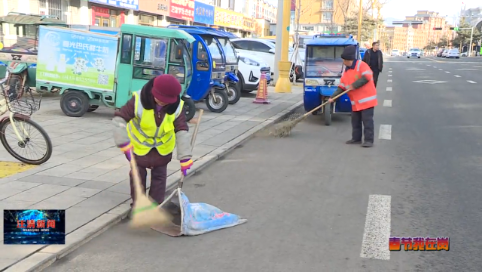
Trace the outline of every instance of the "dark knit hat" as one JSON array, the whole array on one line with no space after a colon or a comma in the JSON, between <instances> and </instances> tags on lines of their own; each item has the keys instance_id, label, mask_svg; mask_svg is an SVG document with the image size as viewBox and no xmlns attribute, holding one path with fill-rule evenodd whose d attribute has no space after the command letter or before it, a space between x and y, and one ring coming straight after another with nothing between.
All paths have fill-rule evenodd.
<instances>
[{"instance_id":1,"label":"dark knit hat","mask_svg":"<svg viewBox=\"0 0 482 272\"><path fill-rule=\"evenodd\" d=\"M345 60L355 60L356 58L356 47L353 45L352 45L345 47L345 48L342 54L341 53L341 58Z\"/></svg>"},{"instance_id":2,"label":"dark knit hat","mask_svg":"<svg viewBox=\"0 0 482 272\"><path fill-rule=\"evenodd\" d=\"M176 102L182 90L182 87L177 78L169 74L166 74L158 76L154 79L152 90L152 95L158 100L162 102L167 104L171 104Z\"/></svg>"}]
</instances>

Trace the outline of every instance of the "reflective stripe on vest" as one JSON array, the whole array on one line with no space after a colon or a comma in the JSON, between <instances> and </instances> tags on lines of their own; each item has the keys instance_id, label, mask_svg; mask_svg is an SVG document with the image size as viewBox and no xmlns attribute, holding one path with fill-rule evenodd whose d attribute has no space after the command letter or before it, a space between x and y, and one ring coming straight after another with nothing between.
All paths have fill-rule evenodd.
<instances>
[{"instance_id":1,"label":"reflective stripe on vest","mask_svg":"<svg viewBox=\"0 0 482 272\"><path fill-rule=\"evenodd\" d=\"M151 128L156 128L154 133L150 136L143 130L141 125L144 112L145 113L154 114L153 110L144 110L140 97L141 95L141 91L138 92L134 93L136 118L133 119L128 123L127 128L128 133L134 146L134 153L141 156L146 155L152 148L156 148L161 155L168 155L174 150L175 142L173 143L170 141L175 140L174 125L175 120L182 112L184 101L181 100L179 105L174 114L166 114L160 126L155 123L155 116L152 116L153 120L144 120L144 122L154 122ZM146 138L144 141L138 138L140 137Z\"/></svg>"},{"instance_id":2,"label":"reflective stripe on vest","mask_svg":"<svg viewBox=\"0 0 482 272\"><path fill-rule=\"evenodd\" d=\"M361 104L366 102L371 101L377 98L377 96L375 95L368 97L358 100L358 103ZM355 101L351 101L351 104L354 105L355 105Z\"/></svg>"}]
</instances>

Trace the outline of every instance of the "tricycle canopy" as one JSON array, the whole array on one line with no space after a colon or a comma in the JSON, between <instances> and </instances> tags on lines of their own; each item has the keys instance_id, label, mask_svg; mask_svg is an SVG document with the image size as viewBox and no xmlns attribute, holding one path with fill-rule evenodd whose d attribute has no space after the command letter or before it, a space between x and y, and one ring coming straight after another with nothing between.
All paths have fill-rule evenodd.
<instances>
[{"instance_id":1,"label":"tricycle canopy","mask_svg":"<svg viewBox=\"0 0 482 272\"><path fill-rule=\"evenodd\" d=\"M230 41L231 34L227 32L208 27L175 25L172 25L167 28L183 30L192 36L196 40L189 46L192 53L192 63L194 71L194 76L193 80L194 84L187 90L188 95L192 97L194 101L199 101L205 97L213 81L223 83L226 72L231 72L235 74L238 67L238 57L235 50Z\"/></svg>"}]
</instances>

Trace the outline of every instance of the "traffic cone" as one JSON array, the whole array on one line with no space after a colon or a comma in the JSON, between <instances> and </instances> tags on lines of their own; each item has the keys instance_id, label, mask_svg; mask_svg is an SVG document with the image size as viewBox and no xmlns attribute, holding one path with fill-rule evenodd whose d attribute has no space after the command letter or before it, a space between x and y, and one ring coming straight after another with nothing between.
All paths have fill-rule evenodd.
<instances>
[{"instance_id":1,"label":"traffic cone","mask_svg":"<svg viewBox=\"0 0 482 272\"><path fill-rule=\"evenodd\" d=\"M266 73L264 72L262 72L260 79L256 97L253 103L260 104L269 104L270 102L268 99L268 90Z\"/></svg>"}]
</instances>

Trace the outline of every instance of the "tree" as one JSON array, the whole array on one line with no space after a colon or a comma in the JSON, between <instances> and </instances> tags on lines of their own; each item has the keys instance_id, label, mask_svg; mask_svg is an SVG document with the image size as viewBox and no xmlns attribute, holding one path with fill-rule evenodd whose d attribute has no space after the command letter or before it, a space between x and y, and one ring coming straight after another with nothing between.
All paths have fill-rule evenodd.
<instances>
[{"instance_id":1,"label":"tree","mask_svg":"<svg viewBox=\"0 0 482 272\"><path fill-rule=\"evenodd\" d=\"M373 36L373 32L376 27L377 23L376 19L374 20L370 17L366 15L362 17L362 22L361 37L356 37L359 42L368 40ZM351 34L356 35L358 32L358 15L357 15L349 17L345 20L345 24L343 28L343 32L346 34ZM378 20L378 24L382 24L383 20L379 19L381 20Z\"/></svg>"},{"instance_id":2,"label":"tree","mask_svg":"<svg viewBox=\"0 0 482 272\"><path fill-rule=\"evenodd\" d=\"M443 47L447 46L449 41L448 40L446 37L442 37L436 45L438 47Z\"/></svg>"},{"instance_id":3,"label":"tree","mask_svg":"<svg viewBox=\"0 0 482 272\"><path fill-rule=\"evenodd\" d=\"M471 36L471 29L462 29L458 31L456 36L452 41L453 46L455 47L459 47L467 45L469 45ZM475 42L481 39L482 35L478 28L474 28L474 30L472 38L472 42ZM471 28L472 26L466 22L461 22L459 26L459 28Z\"/></svg>"}]
</instances>

